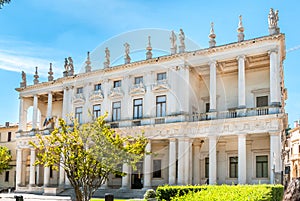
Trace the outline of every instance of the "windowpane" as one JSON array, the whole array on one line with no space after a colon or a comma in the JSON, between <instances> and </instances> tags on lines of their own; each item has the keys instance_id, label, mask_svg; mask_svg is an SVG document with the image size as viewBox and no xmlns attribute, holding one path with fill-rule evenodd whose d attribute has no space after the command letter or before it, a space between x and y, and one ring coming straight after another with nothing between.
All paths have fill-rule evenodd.
<instances>
[{"instance_id":1,"label":"windowpane","mask_svg":"<svg viewBox=\"0 0 300 201\"><path fill-rule=\"evenodd\" d=\"M94 91L98 91L101 90L101 84L98 84L94 85Z\"/></svg>"},{"instance_id":2,"label":"windowpane","mask_svg":"<svg viewBox=\"0 0 300 201\"><path fill-rule=\"evenodd\" d=\"M8 142L12 141L11 140L11 132L8 132Z\"/></svg>"},{"instance_id":3,"label":"windowpane","mask_svg":"<svg viewBox=\"0 0 300 201\"><path fill-rule=\"evenodd\" d=\"M161 80L165 80L166 78L166 72L162 73L158 73L157 75L157 79L158 81Z\"/></svg>"},{"instance_id":4,"label":"windowpane","mask_svg":"<svg viewBox=\"0 0 300 201\"><path fill-rule=\"evenodd\" d=\"M268 156L266 155L262 156L256 156L256 177L259 178L267 178L268 176Z\"/></svg>"},{"instance_id":5,"label":"windowpane","mask_svg":"<svg viewBox=\"0 0 300 201\"><path fill-rule=\"evenodd\" d=\"M83 93L83 87L79 87L78 89L77 87L76 93L79 94Z\"/></svg>"},{"instance_id":6,"label":"windowpane","mask_svg":"<svg viewBox=\"0 0 300 201\"><path fill-rule=\"evenodd\" d=\"M205 158L205 178L209 178L209 158Z\"/></svg>"},{"instance_id":7,"label":"windowpane","mask_svg":"<svg viewBox=\"0 0 300 201\"><path fill-rule=\"evenodd\" d=\"M113 106L113 112L112 121L120 121L121 111L121 102L119 101L117 102L113 102L112 108Z\"/></svg>"},{"instance_id":8,"label":"windowpane","mask_svg":"<svg viewBox=\"0 0 300 201\"><path fill-rule=\"evenodd\" d=\"M232 178L237 178L238 176L238 157L231 157L229 158L230 162L230 165L229 170L230 168L229 173L230 173L229 177Z\"/></svg>"},{"instance_id":9,"label":"windowpane","mask_svg":"<svg viewBox=\"0 0 300 201\"><path fill-rule=\"evenodd\" d=\"M268 106L268 96L259 96L261 97L256 97L256 101L257 107L264 107Z\"/></svg>"},{"instance_id":10,"label":"windowpane","mask_svg":"<svg viewBox=\"0 0 300 201\"><path fill-rule=\"evenodd\" d=\"M121 87L121 80L116 80L118 81L114 81L114 88Z\"/></svg>"},{"instance_id":11,"label":"windowpane","mask_svg":"<svg viewBox=\"0 0 300 201\"><path fill-rule=\"evenodd\" d=\"M153 160L153 178L161 178L161 160Z\"/></svg>"},{"instance_id":12,"label":"windowpane","mask_svg":"<svg viewBox=\"0 0 300 201\"><path fill-rule=\"evenodd\" d=\"M9 171L6 171L5 174L5 182L9 182Z\"/></svg>"},{"instance_id":13,"label":"windowpane","mask_svg":"<svg viewBox=\"0 0 300 201\"><path fill-rule=\"evenodd\" d=\"M156 98L156 116L158 117L162 117L166 116L166 96L159 96L157 97Z\"/></svg>"},{"instance_id":14,"label":"windowpane","mask_svg":"<svg viewBox=\"0 0 300 201\"><path fill-rule=\"evenodd\" d=\"M143 83L143 77L141 76L139 77L135 77L135 79L134 84L138 84Z\"/></svg>"},{"instance_id":15,"label":"windowpane","mask_svg":"<svg viewBox=\"0 0 300 201\"><path fill-rule=\"evenodd\" d=\"M138 119L142 118L143 102L143 100L141 99L134 99L133 106L134 110L133 108L133 117L134 119Z\"/></svg>"},{"instance_id":16,"label":"windowpane","mask_svg":"<svg viewBox=\"0 0 300 201\"><path fill-rule=\"evenodd\" d=\"M82 107L76 107L75 110L75 118L77 119L78 123L80 123L81 125L82 121Z\"/></svg>"},{"instance_id":17,"label":"windowpane","mask_svg":"<svg viewBox=\"0 0 300 201\"><path fill-rule=\"evenodd\" d=\"M101 105L99 104L95 105L93 107L93 117L96 118L100 117L101 115Z\"/></svg>"}]
</instances>

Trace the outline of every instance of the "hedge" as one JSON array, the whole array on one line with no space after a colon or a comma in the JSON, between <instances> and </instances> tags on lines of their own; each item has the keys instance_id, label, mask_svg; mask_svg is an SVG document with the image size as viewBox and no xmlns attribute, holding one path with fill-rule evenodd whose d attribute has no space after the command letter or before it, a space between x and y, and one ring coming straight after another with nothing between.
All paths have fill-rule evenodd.
<instances>
[{"instance_id":1,"label":"hedge","mask_svg":"<svg viewBox=\"0 0 300 201\"><path fill-rule=\"evenodd\" d=\"M162 186L157 188L156 192L158 200L169 201L196 201L200 200L207 201L224 201L222 200L231 201L242 201L246 200L251 201L281 201L283 196L283 185L242 185L232 186L228 185L214 186L210 186L206 185L204 186Z\"/></svg>"}]
</instances>

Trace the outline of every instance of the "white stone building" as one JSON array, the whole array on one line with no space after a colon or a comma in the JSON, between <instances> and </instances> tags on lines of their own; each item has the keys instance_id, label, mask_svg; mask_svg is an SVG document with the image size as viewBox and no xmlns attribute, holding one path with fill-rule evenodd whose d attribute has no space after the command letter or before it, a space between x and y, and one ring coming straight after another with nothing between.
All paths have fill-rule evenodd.
<instances>
[{"instance_id":1,"label":"white stone building","mask_svg":"<svg viewBox=\"0 0 300 201\"><path fill-rule=\"evenodd\" d=\"M212 24L208 48L185 52L184 37L180 37L179 53L177 53L176 38L171 34L171 55L152 58L152 45L147 46L146 60L131 62L128 48L125 44L125 65L110 66L109 52L107 51L103 69L94 70L88 56L84 73L74 74L72 59L66 60L64 76L54 80L50 68L48 81L39 83L37 70L33 85L27 85L25 72L20 88L16 89L20 96L20 106L19 133L17 137L17 147L16 188L20 191L44 192L44 187L61 187L69 185L63 171L53 171L49 168L32 165L35 159L35 150L29 146L28 142L34 139L34 134L38 132L47 135L58 118L66 118L70 114L74 114L82 124L92 120L89 110L96 116L108 112L107 122L120 133L125 135L144 132L150 142L147 146L147 150L153 153L140 162L136 171L123 164L123 170L129 174L121 178L113 175L104 187L125 189L136 188L151 188L165 184L175 185L196 184L227 184L280 183L283 167L281 156L282 150L281 139L287 125L287 116L284 109L286 96L283 73L283 61L285 57L285 36L278 31L277 20L269 20L270 35L244 41L243 27L240 20L238 31L238 41L216 47L215 36ZM33 106L32 129L25 129L27 112L30 106ZM42 120L54 119L52 125L43 126L41 120L38 125L39 113Z\"/></svg>"}]
</instances>

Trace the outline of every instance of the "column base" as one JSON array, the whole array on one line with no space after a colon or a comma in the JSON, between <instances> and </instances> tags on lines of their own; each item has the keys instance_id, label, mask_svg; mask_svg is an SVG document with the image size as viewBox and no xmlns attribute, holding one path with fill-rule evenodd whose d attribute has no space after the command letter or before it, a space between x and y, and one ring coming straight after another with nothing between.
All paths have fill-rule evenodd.
<instances>
[{"instance_id":1,"label":"column base","mask_svg":"<svg viewBox=\"0 0 300 201\"><path fill-rule=\"evenodd\" d=\"M214 110L215 111L211 110L210 110L208 114L207 112L208 116L208 120L213 120L217 118L217 112Z\"/></svg>"},{"instance_id":2,"label":"column base","mask_svg":"<svg viewBox=\"0 0 300 201\"><path fill-rule=\"evenodd\" d=\"M275 107L280 107L281 105L281 103L279 102L273 102L269 105Z\"/></svg>"},{"instance_id":3,"label":"column base","mask_svg":"<svg viewBox=\"0 0 300 201\"><path fill-rule=\"evenodd\" d=\"M239 117L245 117L246 115L247 109L245 108L240 108L236 109L236 110L238 118Z\"/></svg>"}]
</instances>

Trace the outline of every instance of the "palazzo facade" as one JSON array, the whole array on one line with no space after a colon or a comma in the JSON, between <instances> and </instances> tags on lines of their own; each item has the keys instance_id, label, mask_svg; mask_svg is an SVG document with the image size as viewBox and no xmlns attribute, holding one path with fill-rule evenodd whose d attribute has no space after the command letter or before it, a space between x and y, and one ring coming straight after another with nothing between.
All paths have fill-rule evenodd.
<instances>
[{"instance_id":1,"label":"palazzo facade","mask_svg":"<svg viewBox=\"0 0 300 201\"><path fill-rule=\"evenodd\" d=\"M285 56L285 36L279 32L279 28L269 23L270 35L244 41L242 24L240 20L238 42L216 46L214 30L212 24L208 48L186 52L184 45L184 38L180 37L179 54L176 50L171 35L171 55L152 58L150 40L145 60L130 62L129 50L125 48L125 64L111 67L109 61L109 55L107 51L103 69L94 70L88 54L84 73L75 74L71 57L66 62L64 76L53 80L52 66L50 66L48 82L39 82L37 70L33 85L27 85L25 72L18 91L20 96L19 132L17 138L16 189L20 191L42 192L50 188L62 189L70 185L62 169L55 171L48 167L33 166L36 156L35 148L29 146L29 141L34 141L36 132L47 136L57 124L57 118L64 118L67 122L71 113L82 123L90 122L93 118L108 112L107 122L121 135L144 133L149 140L146 150L153 152L139 162L135 171L124 163L123 171L129 174L123 177L113 175L102 187L127 189L154 188L159 185L214 184L232 184L281 183L283 164L281 156L282 150L282 140L287 124L287 117L285 110L286 90L284 86L283 63ZM25 129L27 113L32 106L32 129Z\"/></svg>"}]
</instances>

